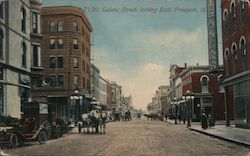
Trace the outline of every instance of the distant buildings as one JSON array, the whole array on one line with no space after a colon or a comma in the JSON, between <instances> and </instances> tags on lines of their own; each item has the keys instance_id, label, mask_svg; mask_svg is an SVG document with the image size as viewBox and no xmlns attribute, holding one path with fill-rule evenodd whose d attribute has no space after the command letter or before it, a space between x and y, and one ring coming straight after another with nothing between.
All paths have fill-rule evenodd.
<instances>
[{"instance_id":1,"label":"distant buildings","mask_svg":"<svg viewBox=\"0 0 250 156\"><path fill-rule=\"evenodd\" d=\"M170 77L171 90L168 96L169 102L170 100L171 106L169 112L171 114L175 114L175 109L178 109L177 114L178 118L187 116L187 109L190 109L192 121L200 121L201 113L202 109L206 110L206 113L217 120L224 120L224 91L221 85L223 81L222 72L222 68L220 66L221 72L215 73L210 73L210 66L191 66L187 67L185 64L185 67L172 66Z\"/></svg>"},{"instance_id":2,"label":"distant buildings","mask_svg":"<svg viewBox=\"0 0 250 156\"><path fill-rule=\"evenodd\" d=\"M249 48L250 40L249 38L250 34L249 29L250 25L249 2L245 1L227 0L222 0L221 3L222 25L223 41L223 52L224 74L224 79L223 86L225 87L226 101L226 113L227 125L230 125L230 120L235 118L235 126L240 127L250 128L250 46Z\"/></svg>"}]
</instances>

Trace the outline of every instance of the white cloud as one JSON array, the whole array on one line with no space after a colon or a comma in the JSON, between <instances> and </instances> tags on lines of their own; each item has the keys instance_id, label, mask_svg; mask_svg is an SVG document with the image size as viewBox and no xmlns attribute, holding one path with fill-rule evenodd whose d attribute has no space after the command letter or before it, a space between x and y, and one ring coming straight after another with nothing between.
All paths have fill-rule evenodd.
<instances>
[{"instance_id":1,"label":"white cloud","mask_svg":"<svg viewBox=\"0 0 250 156\"><path fill-rule=\"evenodd\" d=\"M170 31L162 32L145 32L136 34L123 43L130 49L125 49L135 53L142 57L148 58L148 60L144 60L144 62L140 62L131 68L126 68L126 70L121 70L124 69L116 64L119 62L112 62L111 60L109 64L105 64L99 65L100 70L103 77L116 82L122 86L124 95L127 96L131 94L133 98L133 104L135 108L139 108L146 109L146 104L150 103L154 94L156 89L161 85L169 85L169 68L170 64L177 64L183 66L185 61L189 64L193 65L197 63L202 64L207 64L208 60L207 51L207 33L205 28L199 28L192 32L189 32L185 30L176 28L176 29ZM99 48L101 49L96 49L96 57L108 59L114 56L106 56L110 55L108 49L103 49ZM131 58L131 62L135 59Z\"/></svg>"}]
</instances>

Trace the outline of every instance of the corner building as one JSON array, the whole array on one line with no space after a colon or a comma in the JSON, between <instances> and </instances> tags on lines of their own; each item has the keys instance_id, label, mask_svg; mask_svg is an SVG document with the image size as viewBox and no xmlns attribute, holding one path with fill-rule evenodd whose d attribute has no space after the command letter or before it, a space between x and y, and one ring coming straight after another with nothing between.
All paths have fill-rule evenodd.
<instances>
[{"instance_id":1,"label":"corner building","mask_svg":"<svg viewBox=\"0 0 250 156\"><path fill-rule=\"evenodd\" d=\"M250 9L250 3L246 1L230 0L222 0L221 3L222 23L223 43L223 52L224 74L225 79L223 83L225 88L226 96L226 113L227 125L230 125L230 119L234 119L236 127L250 128L250 45Z\"/></svg>"},{"instance_id":2,"label":"corner building","mask_svg":"<svg viewBox=\"0 0 250 156\"><path fill-rule=\"evenodd\" d=\"M47 101L53 105L53 110L56 116L66 119L76 119L82 113L87 111L87 109L90 96L90 67L91 47L90 38L92 30L92 27L83 10L79 8L70 6L59 6L55 7L44 7L41 12L42 32L43 35L41 51L41 60L43 69L41 72L44 76L36 79L33 83L33 98L42 101ZM77 93L78 98L78 100L70 98Z\"/></svg>"}]
</instances>

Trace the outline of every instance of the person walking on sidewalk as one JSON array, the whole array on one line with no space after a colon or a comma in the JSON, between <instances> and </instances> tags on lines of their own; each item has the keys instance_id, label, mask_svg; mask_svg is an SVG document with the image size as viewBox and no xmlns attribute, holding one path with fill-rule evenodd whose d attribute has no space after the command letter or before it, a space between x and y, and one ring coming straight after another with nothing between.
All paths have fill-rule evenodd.
<instances>
[{"instance_id":1,"label":"person walking on sidewalk","mask_svg":"<svg viewBox=\"0 0 250 156\"><path fill-rule=\"evenodd\" d=\"M207 129L208 128L207 117L205 110L204 108L202 111L201 124L201 125L203 129Z\"/></svg>"}]
</instances>

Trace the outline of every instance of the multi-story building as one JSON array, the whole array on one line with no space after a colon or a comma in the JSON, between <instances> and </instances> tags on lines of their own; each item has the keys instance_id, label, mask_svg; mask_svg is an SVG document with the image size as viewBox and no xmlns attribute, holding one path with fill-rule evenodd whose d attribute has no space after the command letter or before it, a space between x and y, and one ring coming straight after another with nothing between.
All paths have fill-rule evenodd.
<instances>
[{"instance_id":1,"label":"multi-story building","mask_svg":"<svg viewBox=\"0 0 250 156\"><path fill-rule=\"evenodd\" d=\"M102 104L105 109L107 109L107 89L108 83L105 79L100 76L99 85L99 102Z\"/></svg>"},{"instance_id":2,"label":"multi-story building","mask_svg":"<svg viewBox=\"0 0 250 156\"><path fill-rule=\"evenodd\" d=\"M168 91L169 93L170 87L168 86L160 86L158 87L159 93L159 103L161 115L164 116L167 114L169 106L167 99Z\"/></svg>"},{"instance_id":3,"label":"multi-story building","mask_svg":"<svg viewBox=\"0 0 250 156\"><path fill-rule=\"evenodd\" d=\"M99 97L100 87L99 89L100 81L100 71L95 65L91 63L91 94L93 98L95 98L96 101L99 101Z\"/></svg>"},{"instance_id":4,"label":"multi-story building","mask_svg":"<svg viewBox=\"0 0 250 156\"><path fill-rule=\"evenodd\" d=\"M112 81L111 80L112 94L112 111L113 115L115 113L120 113L121 111L121 100L122 90L122 86L118 85L116 82Z\"/></svg>"},{"instance_id":5,"label":"multi-story building","mask_svg":"<svg viewBox=\"0 0 250 156\"><path fill-rule=\"evenodd\" d=\"M226 115L227 125L230 125L230 119L235 119L235 125L238 127L245 127L250 128L250 56L250 46L248 46L250 43L250 30L249 32L250 22L249 1L227 0L222 0L221 3L222 23L223 45L223 52L224 74L224 84L226 96Z\"/></svg>"},{"instance_id":6,"label":"multi-story building","mask_svg":"<svg viewBox=\"0 0 250 156\"><path fill-rule=\"evenodd\" d=\"M42 1L28 0L9 0L7 1L1 1L0 4L0 113L4 115L9 115L13 117L20 117L22 109L22 105L31 100L31 94L30 75L31 71L30 69L31 65L29 59L30 61L31 55L30 49L31 41L30 34L31 30L30 3L39 3Z\"/></svg>"},{"instance_id":7,"label":"multi-story building","mask_svg":"<svg viewBox=\"0 0 250 156\"><path fill-rule=\"evenodd\" d=\"M112 87L111 83L107 80L107 109L108 111L112 111Z\"/></svg>"},{"instance_id":8,"label":"multi-story building","mask_svg":"<svg viewBox=\"0 0 250 156\"><path fill-rule=\"evenodd\" d=\"M90 35L92 31L91 25L83 10L79 8L70 6L58 6L56 7L46 7L42 8L41 16L42 22L42 32L43 36L41 50L41 59L43 69L41 72L45 76L41 78L45 85L40 85L40 80L38 79L33 82L33 95L34 99L42 99L52 104L57 117L61 117L69 119L71 118L77 120L81 113L88 110L88 104L90 97L90 58L91 54L90 47Z\"/></svg>"}]
</instances>

